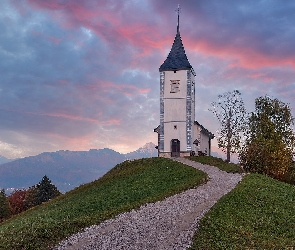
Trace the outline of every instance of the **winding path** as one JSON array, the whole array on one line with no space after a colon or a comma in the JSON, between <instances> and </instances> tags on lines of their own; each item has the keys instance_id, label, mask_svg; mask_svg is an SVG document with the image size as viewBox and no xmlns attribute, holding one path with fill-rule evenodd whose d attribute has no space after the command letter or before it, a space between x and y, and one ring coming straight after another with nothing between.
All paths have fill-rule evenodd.
<instances>
[{"instance_id":1,"label":"winding path","mask_svg":"<svg viewBox=\"0 0 295 250\"><path fill-rule=\"evenodd\" d=\"M185 164L196 168L208 174L210 180L205 184L200 186L195 189L191 189L179 194L169 197L162 201L147 204L142 206L137 210L133 210L119 215L115 218L104 222L98 225L92 226L77 234L73 235L52 249L58 250L99 249L129 249L155 249L159 250L176 249L186 249L191 245L191 241L194 234L198 227L198 222L209 209L224 195L233 189L242 179L242 174L237 174L227 173L218 169L218 168L194 162L184 158L177 158L176 160Z\"/></svg>"}]
</instances>

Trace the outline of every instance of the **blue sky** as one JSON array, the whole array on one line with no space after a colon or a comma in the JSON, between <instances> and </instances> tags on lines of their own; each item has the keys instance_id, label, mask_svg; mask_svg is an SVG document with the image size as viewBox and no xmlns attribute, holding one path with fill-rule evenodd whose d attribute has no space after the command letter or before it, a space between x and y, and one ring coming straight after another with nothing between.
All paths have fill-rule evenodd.
<instances>
[{"instance_id":1,"label":"blue sky","mask_svg":"<svg viewBox=\"0 0 295 250\"><path fill-rule=\"evenodd\" d=\"M234 0L179 0L127 0L123 1L109 0L53 0L49 1L29 0L0 0L0 72L0 155L10 158L22 157L38 154L45 151L98 149L107 147L123 153L130 152L151 141L156 143L157 135L152 131L159 123L159 68L168 55L176 33L177 17L175 10L179 3L181 7L180 22L180 31L188 58L196 73L196 119L215 135L219 125L213 114L209 110L211 102L216 100L219 94L236 89L240 90L248 111L253 111L255 98L266 95L277 98L295 108L295 2L291 0L280 1ZM219 152L215 138L213 145L213 151Z\"/></svg>"}]
</instances>

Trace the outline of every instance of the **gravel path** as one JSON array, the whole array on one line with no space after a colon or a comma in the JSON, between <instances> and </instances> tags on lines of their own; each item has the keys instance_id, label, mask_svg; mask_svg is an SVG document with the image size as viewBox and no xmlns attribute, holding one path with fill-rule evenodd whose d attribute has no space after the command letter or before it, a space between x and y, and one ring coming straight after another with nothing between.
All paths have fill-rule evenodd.
<instances>
[{"instance_id":1,"label":"gravel path","mask_svg":"<svg viewBox=\"0 0 295 250\"><path fill-rule=\"evenodd\" d=\"M130 249L155 249L159 250L164 249L187 249L190 245L193 236L198 227L198 222L209 209L224 195L234 188L242 179L242 175L238 174L233 174L224 172L215 167L205 165L182 158L177 158L176 160L185 164L192 166L205 172L209 175L210 180L205 184L200 186L195 189L191 189L179 194L169 197L162 201L151 203L144 205L137 210L133 210L119 215L115 218L104 222L98 225L92 226L77 234L73 235L52 249L58 250L87 249Z\"/></svg>"}]
</instances>

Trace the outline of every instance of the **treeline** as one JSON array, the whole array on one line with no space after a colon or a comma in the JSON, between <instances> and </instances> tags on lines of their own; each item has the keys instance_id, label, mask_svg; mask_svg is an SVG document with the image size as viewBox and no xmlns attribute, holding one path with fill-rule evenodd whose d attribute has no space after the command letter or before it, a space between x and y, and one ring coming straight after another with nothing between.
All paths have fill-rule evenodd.
<instances>
[{"instance_id":1,"label":"treeline","mask_svg":"<svg viewBox=\"0 0 295 250\"><path fill-rule=\"evenodd\" d=\"M247 113L239 90L231 91L218 96L218 101L212 103L211 109L218 119L220 123L220 127L217 138L218 145L227 155L227 160L229 163L231 153L238 153L240 164L246 172L265 174L271 177L291 184L295 184L295 168L294 155L295 149L294 118L291 111L291 107L287 104L275 98L271 98L268 96L262 96L255 99L255 109L252 113Z\"/></svg>"},{"instance_id":2,"label":"treeline","mask_svg":"<svg viewBox=\"0 0 295 250\"><path fill-rule=\"evenodd\" d=\"M0 190L0 222L2 222L7 219L8 219L12 216L22 212L40 204L56 197L60 195L61 193L56 186L52 184L50 179L45 175L39 183L33 186L26 190L16 190L8 196L6 196L4 189Z\"/></svg>"}]
</instances>

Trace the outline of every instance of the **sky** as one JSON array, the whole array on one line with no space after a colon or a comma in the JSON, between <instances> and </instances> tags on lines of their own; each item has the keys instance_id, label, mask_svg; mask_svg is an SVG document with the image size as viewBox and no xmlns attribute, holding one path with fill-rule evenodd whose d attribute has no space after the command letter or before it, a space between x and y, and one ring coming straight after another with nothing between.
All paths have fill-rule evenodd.
<instances>
[{"instance_id":1,"label":"sky","mask_svg":"<svg viewBox=\"0 0 295 250\"><path fill-rule=\"evenodd\" d=\"M82 150L110 148L122 153L126 153L137 149L148 142L157 143L157 134L152 130L159 125L159 68L169 53L176 33L177 21L176 9L179 3L181 8L180 19L180 32L187 56L196 73L196 120L215 135L219 127L218 121L212 112L208 110L219 94L237 89L241 92L248 112L254 111L255 98L267 95L289 104L295 117L295 0L177 0L46 0L0 0L0 155L11 159L60 150ZM214 139L212 151L218 152L216 139Z\"/></svg>"}]
</instances>

